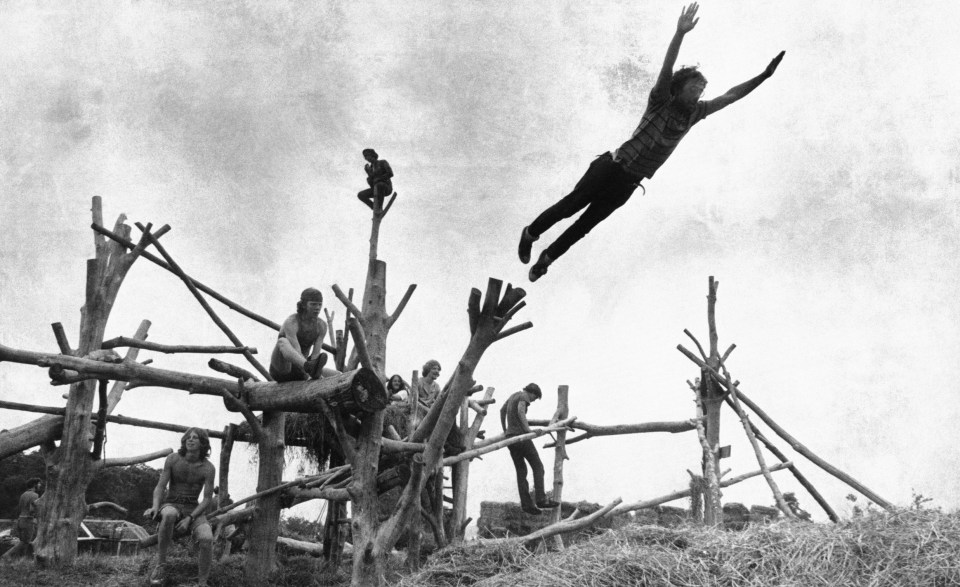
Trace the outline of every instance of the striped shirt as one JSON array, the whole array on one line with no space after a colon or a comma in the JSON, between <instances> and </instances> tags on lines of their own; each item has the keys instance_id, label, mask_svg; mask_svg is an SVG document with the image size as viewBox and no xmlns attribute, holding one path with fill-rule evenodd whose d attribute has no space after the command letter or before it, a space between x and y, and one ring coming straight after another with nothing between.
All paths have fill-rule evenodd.
<instances>
[{"instance_id":1,"label":"striped shirt","mask_svg":"<svg viewBox=\"0 0 960 587\"><path fill-rule=\"evenodd\" d=\"M630 175L639 178L652 178L654 174L672 153L680 141L694 124L704 119L708 113L708 102L698 101L692 112L685 112L678 106L667 88L655 87L651 92L647 107L638 126L630 138L615 152L614 157Z\"/></svg>"}]
</instances>

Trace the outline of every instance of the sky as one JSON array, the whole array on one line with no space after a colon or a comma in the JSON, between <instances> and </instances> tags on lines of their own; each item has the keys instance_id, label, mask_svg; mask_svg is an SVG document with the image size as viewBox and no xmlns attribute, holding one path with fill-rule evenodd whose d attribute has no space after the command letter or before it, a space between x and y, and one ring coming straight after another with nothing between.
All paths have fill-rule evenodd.
<instances>
[{"instance_id":1,"label":"sky","mask_svg":"<svg viewBox=\"0 0 960 587\"><path fill-rule=\"evenodd\" d=\"M677 65L699 65L708 78L707 99L759 73L781 49L787 53L775 76L742 101L700 122L646 187L553 265L534 285L515 256L519 233L539 212L571 190L595 155L618 147L636 127L682 7L680 2L601 1L477 2L157 2L2 2L0 16L0 345L56 353L50 323L62 321L72 343L77 341L86 259L93 256L90 198L101 195L108 226L123 212L131 221L172 226L163 244L186 272L242 305L278 322L291 313L302 288L320 287L339 324L344 313L330 286L363 290L371 216L354 195L365 186L360 150L373 146L393 167L398 198L380 230L379 251L388 266L388 311L412 282L418 289L388 338L387 371L408 377L431 357L442 362L444 382L467 346L467 294L493 277L526 289L528 306L513 319L535 327L496 343L486 352L474 375L500 402L531 381L546 390L530 417L550 417L558 384L569 385L571 414L598 425L686 420L695 414L688 384L699 370L676 350L688 328L705 343L707 277L719 279L717 318L721 349L737 344L727 364L744 392L806 446L894 504L908 505L916 493L951 511L960 505L955 357L960 356L959 257L960 253L960 79L947 73L960 47L954 28L960 8L955 2L703 2L697 27L684 39ZM684 488L701 455L694 433L603 437L570 446L564 475L566 499L639 501ZM107 337L131 336L142 319L151 319L150 341L166 344L228 344L176 276L139 260L127 276L108 324ZM128 390L116 414L216 429L236 420L217 400L159 387ZM477 519L481 500L517 500L513 466L504 450L472 464L468 515ZM0 364L0 398L61 407L64 388L51 387L42 368ZM107 440L108 457L140 454L178 444L178 434L112 425ZM758 468L737 418L725 412L720 437L734 453L722 463L734 476ZM776 441L843 516L851 514L850 489ZM266 362L276 334L213 301L217 313ZM240 497L255 490L255 452L234 454L232 493ZM772 505L768 487L758 478L725 490L724 501ZM155 366L208 375L207 357L143 353ZM825 517L792 478L781 472L776 481L819 519ZM24 424L37 415L3 410L0 429ZM560 224L536 242L535 255L566 227ZM310 470L302 459L291 458L286 477ZM541 450L550 485L554 451ZM492 413L487 434L500 432Z\"/></svg>"}]
</instances>

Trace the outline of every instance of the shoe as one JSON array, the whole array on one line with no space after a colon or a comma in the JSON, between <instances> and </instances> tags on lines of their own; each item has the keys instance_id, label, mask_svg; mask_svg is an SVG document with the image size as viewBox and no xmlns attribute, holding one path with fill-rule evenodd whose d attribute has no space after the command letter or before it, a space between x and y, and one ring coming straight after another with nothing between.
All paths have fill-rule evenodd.
<instances>
[{"instance_id":1,"label":"shoe","mask_svg":"<svg viewBox=\"0 0 960 587\"><path fill-rule=\"evenodd\" d=\"M521 507L522 511L528 514L533 515L538 515L542 513L540 509L535 506L531 504L522 504Z\"/></svg>"},{"instance_id":2,"label":"shoe","mask_svg":"<svg viewBox=\"0 0 960 587\"><path fill-rule=\"evenodd\" d=\"M547 254L545 250L539 257L537 262L530 268L528 276L530 281L534 282L547 273L547 270L552 261Z\"/></svg>"},{"instance_id":3,"label":"shoe","mask_svg":"<svg viewBox=\"0 0 960 587\"><path fill-rule=\"evenodd\" d=\"M321 353L316 359L306 361L304 365L304 371L309 375L311 379L319 379L322 373L322 369L327 360L327 356L325 353Z\"/></svg>"},{"instance_id":4,"label":"shoe","mask_svg":"<svg viewBox=\"0 0 960 587\"><path fill-rule=\"evenodd\" d=\"M526 264L530 261L532 245L538 239L529 235L528 227L524 227L522 232L518 249L518 254L522 263Z\"/></svg>"},{"instance_id":5,"label":"shoe","mask_svg":"<svg viewBox=\"0 0 960 587\"><path fill-rule=\"evenodd\" d=\"M541 509L553 509L559 507L560 505L559 503L549 499L545 499L536 501L536 506Z\"/></svg>"}]
</instances>

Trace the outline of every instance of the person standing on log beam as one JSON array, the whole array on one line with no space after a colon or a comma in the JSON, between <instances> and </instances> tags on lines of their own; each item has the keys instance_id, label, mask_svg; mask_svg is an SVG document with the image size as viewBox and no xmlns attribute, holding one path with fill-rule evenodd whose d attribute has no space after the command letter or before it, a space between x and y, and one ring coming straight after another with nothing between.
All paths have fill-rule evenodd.
<instances>
[{"instance_id":1,"label":"person standing on log beam","mask_svg":"<svg viewBox=\"0 0 960 587\"><path fill-rule=\"evenodd\" d=\"M214 497L215 466L206 459L210 452L210 443L208 435L204 429L191 427L182 436L180 449L166 458L159 480L154 490L152 507L144 511L144 517L155 519L160 518L158 530L158 558L149 580L151 585L162 585L164 580L166 556L173 539L174 529L179 533L191 532L198 545L198 585L206 586L212 560L213 534L205 513ZM198 501L202 490L203 502ZM169 483L169 492L165 491Z\"/></svg>"},{"instance_id":2,"label":"person standing on log beam","mask_svg":"<svg viewBox=\"0 0 960 587\"><path fill-rule=\"evenodd\" d=\"M534 515L541 513L541 509L553 509L561 504L546 498L544 480L544 468L535 446L531 439L507 446L515 467L522 511ZM530 383L521 390L511 395L500 411L501 425L507 437L514 437L531 432L526 416L527 406L543 396L540 387L535 383ZM531 499L527 477L527 462L533 470L535 501Z\"/></svg>"},{"instance_id":3,"label":"person standing on log beam","mask_svg":"<svg viewBox=\"0 0 960 587\"><path fill-rule=\"evenodd\" d=\"M282 324L271 358L269 373L276 382L285 382L318 379L323 375L337 374L335 370L323 368L328 356L322 352L322 343L327 331L327 325L320 317L323 300L322 292L311 287L303 290L296 306L296 313L289 316Z\"/></svg>"},{"instance_id":4,"label":"person standing on log beam","mask_svg":"<svg viewBox=\"0 0 960 587\"><path fill-rule=\"evenodd\" d=\"M369 188L361 191L357 195L358 199L372 210L375 198L381 201L393 192L392 181L393 173L388 161L379 158L375 150L370 147L362 151L363 158L368 162L365 166Z\"/></svg>"},{"instance_id":5,"label":"person standing on log beam","mask_svg":"<svg viewBox=\"0 0 960 587\"><path fill-rule=\"evenodd\" d=\"M615 210L625 204L642 180L651 177L668 158L692 126L712 114L746 96L774 73L786 52L781 51L759 75L732 88L719 97L705 101L699 100L707 82L705 76L695 67L684 67L674 72L673 68L684 36L697 25L698 3L692 3L683 9L659 75L650 93L646 110L632 136L615 151L599 155L591 164L572 192L544 211L529 225L523 229L518 249L519 259L525 264L530 261L533 242L556 223L586 209L580 217L543 251L529 271L529 281L536 281L546 273L549 266Z\"/></svg>"},{"instance_id":6,"label":"person standing on log beam","mask_svg":"<svg viewBox=\"0 0 960 587\"><path fill-rule=\"evenodd\" d=\"M38 478L31 478L25 483L24 490L19 499L18 517L14 527L19 543L4 554L3 558L8 560L20 556L31 556L33 551L32 543L36 536L36 520L37 504L42 488L42 481Z\"/></svg>"}]
</instances>

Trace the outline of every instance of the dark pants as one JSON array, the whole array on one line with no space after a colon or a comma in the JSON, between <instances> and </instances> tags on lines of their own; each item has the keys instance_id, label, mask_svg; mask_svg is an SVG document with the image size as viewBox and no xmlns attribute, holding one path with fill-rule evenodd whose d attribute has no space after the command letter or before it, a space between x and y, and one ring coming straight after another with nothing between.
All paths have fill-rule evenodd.
<instances>
[{"instance_id":1,"label":"dark pants","mask_svg":"<svg viewBox=\"0 0 960 587\"><path fill-rule=\"evenodd\" d=\"M613 160L612 155L608 152L596 158L571 193L543 212L528 227L529 236L537 238L562 219L569 218L586 207L584 213L554 241L545 251L551 260L556 260L593 228L628 200L634 191L639 180L625 172L620 164Z\"/></svg>"},{"instance_id":2,"label":"dark pants","mask_svg":"<svg viewBox=\"0 0 960 587\"><path fill-rule=\"evenodd\" d=\"M545 501L544 476L544 468L533 441L528 439L519 443L507 446L516 470L518 488L522 505L532 505L527 477L527 461L533 471L535 498L537 502Z\"/></svg>"},{"instance_id":3,"label":"dark pants","mask_svg":"<svg viewBox=\"0 0 960 587\"><path fill-rule=\"evenodd\" d=\"M374 197L383 199L389 195L393 190L391 181L387 181L385 182L379 182L375 184L370 188L358 192L357 196L366 206L373 208Z\"/></svg>"}]
</instances>

